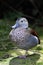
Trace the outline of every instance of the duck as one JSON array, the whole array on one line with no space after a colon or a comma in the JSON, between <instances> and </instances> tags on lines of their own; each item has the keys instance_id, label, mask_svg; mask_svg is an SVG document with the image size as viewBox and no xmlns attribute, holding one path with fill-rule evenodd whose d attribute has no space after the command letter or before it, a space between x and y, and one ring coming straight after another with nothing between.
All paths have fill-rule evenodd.
<instances>
[{"instance_id":1,"label":"duck","mask_svg":"<svg viewBox=\"0 0 43 65\"><path fill-rule=\"evenodd\" d=\"M38 45L39 43L40 45L40 40L38 35L36 31L29 27L29 24L27 19L23 17L19 18L18 18L15 23L12 27L12 29L9 34L9 37L11 41L15 44L15 46L21 49L22 49L26 50L26 54L27 52L28 50ZM22 57L26 58L26 55L24 56L19 56L20 58L24 58Z\"/></svg>"}]
</instances>

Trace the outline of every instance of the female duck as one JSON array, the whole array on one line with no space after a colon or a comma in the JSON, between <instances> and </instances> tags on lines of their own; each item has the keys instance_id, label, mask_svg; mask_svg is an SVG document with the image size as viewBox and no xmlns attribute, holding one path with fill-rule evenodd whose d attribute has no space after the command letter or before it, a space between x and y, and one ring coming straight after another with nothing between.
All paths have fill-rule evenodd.
<instances>
[{"instance_id":1,"label":"female duck","mask_svg":"<svg viewBox=\"0 0 43 65\"><path fill-rule=\"evenodd\" d=\"M17 19L15 24L16 25L12 26L12 29L9 35L10 39L14 42L16 42L16 46L21 49L25 49L26 51L31 48L36 46L36 45L40 44L40 40L36 32L27 26L29 25L27 19L25 18L20 18L18 19Z\"/></svg>"}]
</instances>

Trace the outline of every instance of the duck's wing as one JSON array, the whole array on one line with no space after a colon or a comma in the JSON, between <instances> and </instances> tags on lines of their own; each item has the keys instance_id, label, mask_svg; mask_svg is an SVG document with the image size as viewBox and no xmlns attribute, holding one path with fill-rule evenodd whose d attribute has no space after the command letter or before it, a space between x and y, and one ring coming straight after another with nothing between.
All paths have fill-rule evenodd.
<instances>
[{"instance_id":1,"label":"duck's wing","mask_svg":"<svg viewBox=\"0 0 43 65\"><path fill-rule=\"evenodd\" d=\"M34 30L30 28L28 28L28 30L30 33L31 34L37 37L39 41L39 45L40 43L40 41L38 33Z\"/></svg>"},{"instance_id":2,"label":"duck's wing","mask_svg":"<svg viewBox=\"0 0 43 65\"><path fill-rule=\"evenodd\" d=\"M28 28L28 30L30 33L31 34L35 36L38 36L38 33L34 30L30 28Z\"/></svg>"}]
</instances>

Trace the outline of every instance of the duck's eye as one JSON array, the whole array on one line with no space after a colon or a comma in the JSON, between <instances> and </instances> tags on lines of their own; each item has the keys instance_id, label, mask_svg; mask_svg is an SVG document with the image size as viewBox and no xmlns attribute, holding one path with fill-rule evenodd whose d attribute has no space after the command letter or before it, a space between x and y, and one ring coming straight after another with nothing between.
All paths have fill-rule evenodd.
<instances>
[{"instance_id":1,"label":"duck's eye","mask_svg":"<svg viewBox=\"0 0 43 65\"><path fill-rule=\"evenodd\" d=\"M23 22L22 20L21 22Z\"/></svg>"}]
</instances>

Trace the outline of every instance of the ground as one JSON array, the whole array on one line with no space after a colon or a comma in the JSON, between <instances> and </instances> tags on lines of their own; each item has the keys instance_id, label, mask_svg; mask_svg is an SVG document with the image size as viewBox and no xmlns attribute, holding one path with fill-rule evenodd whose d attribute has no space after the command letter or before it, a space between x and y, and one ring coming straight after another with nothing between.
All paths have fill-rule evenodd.
<instances>
[{"instance_id":1,"label":"ground","mask_svg":"<svg viewBox=\"0 0 43 65\"><path fill-rule=\"evenodd\" d=\"M7 20L8 21L4 20L0 20L0 65L43 65L43 27L38 28L40 27L36 27L36 31L39 33L40 41L41 41L40 45L39 45L32 49L28 50L28 57L25 59L16 58L20 55L25 55L25 50L18 49L14 48L15 47L11 44L13 43L9 41L8 36L11 29L11 24L12 26L14 22L9 21Z\"/></svg>"}]
</instances>

